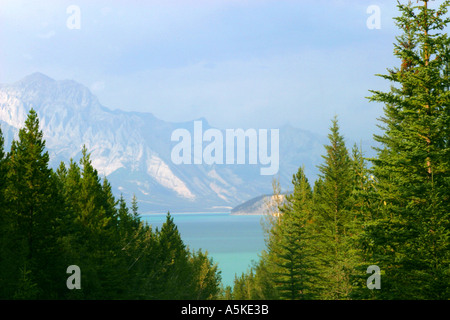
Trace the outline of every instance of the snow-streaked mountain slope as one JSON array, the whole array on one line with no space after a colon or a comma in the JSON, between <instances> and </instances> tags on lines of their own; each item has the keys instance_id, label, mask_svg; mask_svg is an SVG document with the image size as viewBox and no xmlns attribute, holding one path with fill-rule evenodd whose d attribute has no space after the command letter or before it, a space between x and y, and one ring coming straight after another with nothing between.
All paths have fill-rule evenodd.
<instances>
[{"instance_id":1,"label":"snow-streaked mountain slope","mask_svg":"<svg viewBox=\"0 0 450 320\"><path fill-rule=\"evenodd\" d=\"M272 176L262 176L258 165L243 164L227 165L186 164L176 165L171 161L171 152L176 142L171 141L171 133L181 127L193 133L194 122L172 123L155 118L151 113L126 112L119 110L111 110L101 105L97 98L85 86L70 80L57 81L39 73L34 73L13 84L4 84L0 86L0 124L8 145L24 124L28 112L32 107L37 111L51 159L51 164L55 169L61 161L67 162L72 158L78 161L83 144L90 150L93 164L101 175L107 176L117 195L123 194L128 201L135 193L140 203L141 212L184 212L217 211L217 208L231 208L251 198L271 191ZM324 139L305 131L287 126L280 128L280 167L279 176L284 186L288 189L290 180L300 165L304 163L311 177L317 173L315 165L320 162L320 155ZM209 128L207 122L203 119L203 131Z\"/></svg>"}]
</instances>

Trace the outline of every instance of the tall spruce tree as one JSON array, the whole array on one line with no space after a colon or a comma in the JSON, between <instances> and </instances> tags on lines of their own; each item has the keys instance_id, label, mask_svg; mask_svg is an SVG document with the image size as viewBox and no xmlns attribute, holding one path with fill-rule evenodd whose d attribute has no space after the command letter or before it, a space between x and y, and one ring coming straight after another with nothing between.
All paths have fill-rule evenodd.
<instances>
[{"instance_id":1,"label":"tall spruce tree","mask_svg":"<svg viewBox=\"0 0 450 320\"><path fill-rule=\"evenodd\" d=\"M360 232L363 222L371 220L370 209L373 202L374 181L369 169L367 161L364 156L362 148L355 144L352 149L351 162L352 174L353 180L352 185L353 189L352 193L353 203L353 210L355 214L355 217L358 221L358 229L354 232Z\"/></svg>"},{"instance_id":2,"label":"tall spruce tree","mask_svg":"<svg viewBox=\"0 0 450 320\"><path fill-rule=\"evenodd\" d=\"M352 268L352 256L349 251L349 238L351 234L353 219L351 212L352 176L351 160L342 135L340 134L337 117L333 118L329 136L329 145L325 146L326 152L323 164L319 166L320 174L315 188L314 203L314 214L313 221L316 234L317 248L320 259L319 269L323 283L318 285L322 292L321 297L328 299L346 299L351 291L350 277L349 273Z\"/></svg>"},{"instance_id":3,"label":"tall spruce tree","mask_svg":"<svg viewBox=\"0 0 450 320\"><path fill-rule=\"evenodd\" d=\"M1 232L3 228L6 224L6 220L4 219L6 214L6 205L4 197L4 190L6 186L6 174L7 170L6 165L6 155L4 151L4 140L1 128L0 126L0 233L4 233L2 232Z\"/></svg>"},{"instance_id":4,"label":"tall spruce tree","mask_svg":"<svg viewBox=\"0 0 450 320\"><path fill-rule=\"evenodd\" d=\"M7 209L7 205L5 199L6 177L7 169L6 156L4 150L4 140L1 128L0 126L0 299L5 299L11 296L11 285L9 282L14 271L11 267L13 265L11 262L11 252L14 247L10 245L11 227L11 222L10 215Z\"/></svg>"},{"instance_id":5,"label":"tall spruce tree","mask_svg":"<svg viewBox=\"0 0 450 320\"><path fill-rule=\"evenodd\" d=\"M354 222L350 224L349 235L349 251L353 257L353 269L350 275L350 280L352 284L352 291L350 294L350 299L367 299L373 297L371 290L367 290L367 266L367 258L364 251L364 245L361 236L364 232L364 226L372 221L372 212L377 203L376 198L374 195L375 191L373 176L368 167L367 161L364 157L363 150L355 144L352 150L351 160L352 176L352 191L350 199L351 209L351 214Z\"/></svg>"},{"instance_id":6,"label":"tall spruce tree","mask_svg":"<svg viewBox=\"0 0 450 320\"><path fill-rule=\"evenodd\" d=\"M384 103L384 116L380 119L382 134L373 136L381 145L373 162L373 172L376 182L378 209L374 213L376 220L366 226L365 238L371 263L379 266L382 271L382 289L377 291L377 297L387 299L450 299L450 126L450 80L448 70L450 59L449 51L450 39L444 31L450 21L447 15L450 2L446 1L432 9L430 1L425 0L416 5L412 2L398 5L400 16L395 19L397 26L403 32L396 40L394 55L400 59L401 66L388 70L388 74L380 76L391 82L391 90L387 92L373 91L369 100Z\"/></svg>"},{"instance_id":7,"label":"tall spruce tree","mask_svg":"<svg viewBox=\"0 0 450 320\"><path fill-rule=\"evenodd\" d=\"M217 298L220 290L221 277L221 273L218 268L218 264L208 257L208 253L200 250L191 253L190 258L190 263L193 271L192 275L193 285L193 292L192 298L198 300L211 300Z\"/></svg>"},{"instance_id":8,"label":"tall spruce tree","mask_svg":"<svg viewBox=\"0 0 450 320\"><path fill-rule=\"evenodd\" d=\"M91 159L86 147L84 146L82 150L82 156L80 160L81 169L80 192L80 211L79 216L85 238L81 240L85 242L85 250L82 251L87 268L91 273L90 283L93 287L95 292L94 298L104 298L109 299L113 297L121 297L125 292L124 287L128 277L126 253L123 246L124 242L119 236L126 234L131 234L132 232L128 231L121 233L120 221L118 212L119 210L115 207L117 203L112 193L112 189L106 178L102 181L99 176L97 170L93 167ZM121 210L128 214L128 209L124 201ZM124 214L124 219L127 218Z\"/></svg>"},{"instance_id":9,"label":"tall spruce tree","mask_svg":"<svg viewBox=\"0 0 450 320\"><path fill-rule=\"evenodd\" d=\"M292 181L294 188L293 193L287 195L284 205L280 208L281 212L279 225L273 231L273 235L270 240L268 245L269 255L269 261L274 265L271 271L271 277L273 282L276 286L281 298L290 300L309 299L314 297L314 252L311 246L313 234L311 229L312 215L311 210L312 192L307 178L304 173L304 169L302 166L293 177Z\"/></svg>"},{"instance_id":10,"label":"tall spruce tree","mask_svg":"<svg viewBox=\"0 0 450 320\"><path fill-rule=\"evenodd\" d=\"M4 149L4 139L2 131L0 126L0 215L1 215L5 205L4 200L4 190L6 182L6 155Z\"/></svg>"},{"instance_id":11,"label":"tall spruce tree","mask_svg":"<svg viewBox=\"0 0 450 320\"><path fill-rule=\"evenodd\" d=\"M183 241L176 225L173 220L173 217L168 213L165 221L159 232L160 264L159 276L158 283L160 290L158 298L163 299L185 299L192 298L193 293L191 277L192 273L189 263L189 253Z\"/></svg>"},{"instance_id":12,"label":"tall spruce tree","mask_svg":"<svg viewBox=\"0 0 450 320\"><path fill-rule=\"evenodd\" d=\"M139 213L138 202L137 198L135 194L133 194L133 196L131 206L131 210L134 223L135 227L139 227L140 223L140 217Z\"/></svg>"},{"instance_id":13,"label":"tall spruce tree","mask_svg":"<svg viewBox=\"0 0 450 320\"><path fill-rule=\"evenodd\" d=\"M35 283L39 289L39 298L49 298L64 286L63 276L65 271L59 262L60 250L58 243L58 220L61 213L57 193L56 177L48 165L49 161L49 156L46 150L42 131L40 131L37 113L31 108L24 126L19 132L19 140L13 141L8 162L8 171L6 177L6 186L5 197L8 205L13 231L9 240L15 245L15 262L20 272L17 278L25 280L16 282L32 287ZM29 298L26 294L30 292L25 288L19 287L16 296L18 298Z\"/></svg>"}]
</instances>

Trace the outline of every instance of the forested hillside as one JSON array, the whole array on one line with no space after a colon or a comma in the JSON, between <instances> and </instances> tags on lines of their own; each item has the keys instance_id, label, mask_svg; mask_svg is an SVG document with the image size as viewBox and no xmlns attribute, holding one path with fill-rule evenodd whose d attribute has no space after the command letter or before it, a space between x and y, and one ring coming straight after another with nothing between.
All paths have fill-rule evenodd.
<instances>
[{"instance_id":1,"label":"forested hillside","mask_svg":"<svg viewBox=\"0 0 450 320\"><path fill-rule=\"evenodd\" d=\"M437 9L431 9L427 1L417 5L413 2L398 5L401 15L395 20L402 33L397 39L394 53L401 63L399 67L388 69L388 74L380 76L392 84L390 92L373 91L369 100L384 104L384 115L380 120L381 134L374 137L380 144L375 159L365 159L363 151L356 146L349 149L340 133L337 118L333 119L323 161L319 166L321 176L311 186L302 167L292 178L294 191L277 212L268 212L268 220L271 226L268 230L266 251L262 252L260 261L247 273L236 278L232 298L241 299L450 299L450 80L449 76L450 56L448 34L443 32L449 20L446 16L450 2L445 0ZM367 282L374 270L380 270L378 288Z\"/></svg>"},{"instance_id":2,"label":"forested hillside","mask_svg":"<svg viewBox=\"0 0 450 320\"><path fill-rule=\"evenodd\" d=\"M10 152L4 152L3 139L0 132L0 299L213 299L219 292L221 278L218 268L206 254L200 251L191 252L184 244L170 214L161 229L154 230L140 220L137 199L128 207L123 198L115 199L111 191L111 186L106 178L101 179L93 166L87 149L83 148L80 162L61 163L56 172L48 167L49 157L36 113L31 110L17 141L13 141ZM81 289L70 290L66 282L71 274L67 272L67 268L74 265L80 268L81 276Z\"/></svg>"}]
</instances>

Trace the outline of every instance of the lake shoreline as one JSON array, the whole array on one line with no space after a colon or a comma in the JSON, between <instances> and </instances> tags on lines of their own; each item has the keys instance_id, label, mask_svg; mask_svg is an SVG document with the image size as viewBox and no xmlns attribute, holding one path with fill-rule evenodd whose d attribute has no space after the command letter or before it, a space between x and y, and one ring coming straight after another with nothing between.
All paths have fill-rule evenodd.
<instances>
[{"instance_id":1,"label":"lake shoreline","mask_svg":"<svg viewBox=\"0 0 450 320\"><path fill-rule=\"evenodd\" d=\"M238 216L239 215L243 215L241 216L248 215L246 216L255 215L265 215L265 213L230 213L230 215Z\"/></svg>"},{"instance_id":2,"label":"lake shoreline","mask_svg":"<svg viewBox=\"0 0 450 320\"><path fill-rule=\"evenodd\" d=\"M231 214L230 212L210 213L171 213L184 244L192 250L201 250L204 252L208 252L208 256L217 264L221 272L223 286L232 286L236 275L240 276L243 272L247 272L252 265L253 261L257 261L261 252L265 249L264 234L261 224L261 216L256 214ZM160 229L165 221L166 214L147 214L142 216L142 221L156 228Z\"/></svg>"},{"instance_id":3,"label":"lake shoreline","mask_svg":"<svg viewBox=\"0 0 450 320\"><path fill-rule=\"evenodd\" d=\"M243 216L248 215L246 216L257 215L264 215L267 213L243 213L219 212L170 212L170 215L188 215L215 214L219 215L220 214L226 214L234 216ZM155 215L167 215L167 212L163 213L162 212L160 213L147 213L141 214L139 215L143 217Z\"/></svg>"}]
</instances>

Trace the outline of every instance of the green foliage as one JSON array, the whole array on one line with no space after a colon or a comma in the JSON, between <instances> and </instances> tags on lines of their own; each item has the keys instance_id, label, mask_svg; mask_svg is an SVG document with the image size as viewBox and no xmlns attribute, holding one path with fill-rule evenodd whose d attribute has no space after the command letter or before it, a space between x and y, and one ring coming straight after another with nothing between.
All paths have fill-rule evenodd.
<instances>
[{"instance_id":1,"label":"green foliage","mask_svg":"<svg viewBox=\"0 0 450 320\"><path fill-rule=\"evenodd\" d=\"M314 252L311 245L313 239L311 230L312 214L311 209L312 193L311 188L305 175L302 167L293 177L294 192L287 196L285 203L280 209L281 213L278 223L274 229L268 247L269 253L268 260L271 278L276 288L280 298L293 300L302 299L308 299L314 296L313 284L314 272Z\"/></svg>"},{"instance_id":2,"label":"green foliage","mask_svg":"<svg viewBox=\"0 0 450 320\"><path fill-rule=\"evenodd\" d=\"M221 277L221 273L218 268L217 264L213 262L213 260L208 257L207 252L204 253L199 250L196 252L192 252L190 257L190 261L192 265L193 271L192 279L194 287L194 291L196 295L192 297L197 300L209 300L216 299L220 293Z\"/></svg>"},{"instance_id":3,"label":"green foliage","mask_svg":"<svg viewBox=\"0 0 450 320\"><path fill-rule=\"evenodd\" d=\"M366 229L367 253L374 264L387 271L383 279L383 289L379 293L380 298L395 299L448 299L450 295L449 289L450 277L449 223L450 219L450 111L449 107L450 100L448 68L450 59L449 50L450 39L447 34L441 32L450 20L446 16L450 2L445 0L437 9L429 8L427 2L419 6L415 6L411 3L399 6L402 15L396 19L397 25L404 33L396 39L395 54L401 61L401 67L392 69L383 77L392 83L390 92L372 91L374 95L370 99L384 104L385 116L381 118L383 134L375 136L375 140L381 143L377 158L373 160L373 174L376 179L376 195L379 205L373 214L375 219Z\"/></svg>"},{"instance_id":4,"label":"green foliage","mask_svg":"<svg viewBox=\"0 0 450 320\"><path fill-rule=\"evenodd\" d=\"M347 298L351 290L349 271L353 268L354 258L349 245L349 240L354 228L354 214L352 214L352 203L351 198L353 186L352 163L342 135L340 135L336 116L332 121L329 137L330 144L325 147L324 163L319 167L321 182L315 189L314 218L314 228L317 235L317 248L320 252L319 271L323 280L321 296L328 299L342 299Z\"/></svg>"},{"instance_id":5,"label":"green foliage","mask_svg":"<svg viewBox=\"0 0 450 320\"><path fill-rule=\"evenodd\" d=\"M22 268L24 269L20 269L20 277L18 282L16 291L14 294L13 299L22 300L29 300L38 298L39 294L39 290L37 284L33 282L31 275L31 271L26 269L26 267Z\"/></svg>"},{"instance_id":6,"label":"green foliage","mask_svg":"<svg viewBox=\"0 0 450 320\"><path fill-rule=\"evenodd\" d=\"M14 291L20 282L19 268L25 265L39 288L41 298L51 298L55 293L60 291L64 283L59 269L61 249L58 242L59 233L60 200L58 196L56 178L52 170L48 168L49 156L45 149L45 144L42 133L39 129L39 122L35 111L31 110L25 123L25 127L19 131L19 140L12 142L11 150L6 162L6 169L4 197L5 207L3 213L7 228L3 245L2 253L6 264L3 278L9 286L9 290Z\"/></svg>"},{"instance_id":7,"label":"green foliage","mask_svg":"<svg viewBox=\"0 0 450 320\"><path fill-rule=\"evenodd\" d=\"M161 229L157 234L158 238L159 252L160 262L159 267L162 272L159 272L156 276L157 281L156 282L157 290L160 294L162 299L185 299L189 297L191 284L189 265L189 253L181 238L176 225L173 221L173 217L168 212L166 220Z\"/></svg>"},{"instance_id":8,"label":"green foliage","mask_svg":"<svg viewBox=\"0 0 450 320\"><path fill-rule=\"evenodd\" d=\"M221 277L217 265L201 251L191 253L184 244L170 214L160 231L154 231L140 220L137 199L133 197L131 211L122 196L117 200L113 197L112 188L106 178L101 179L93 166L87 148L83 147L79 163L70 160L68 166L62 162L55 172L48 166L49 160L36 112L31 109L24 128L19 131L19 140L12 143L11 152L5 155L3 147L3 137L0 130L0 299L216 299L219 293ZM69 265L79 265L82 274L81 289L69 290L66 286L67 275L66 270Z\"/></svg>"},{"instance_id":9,"label":"green foliage","mask_svg":"<svg viewBox=\"0 0 450 320\"><path fill-rule=\"evenodd\" d=\"M6 179L6 170L7 170L6 166L6 162L4 148L4 140L1 128L0 126L0 208L3 208L4 202L4 191Z\"/></svg>"},{"instance_id":10,"label":"green foliage","mask_svg":"<svg viewBox=\"0 0 450 320\"><path fill-rule=\"evenodd\" d=\"M321 173L312 190L302 166L292 178L293 190L275 212L281 212L273 218L266 242L267 250L262 253L260 261L247 273L236 279L232 298L250 299L347 299L351 297L355 271L361 264L361 250L355 242L365 220L366 199L362 196L368 189L369 181L365 162L358 150L353 149L353 158L349 155L335 117L330 128L329 143L325 148L324 163L319 167Z\"/></svg>"},{"instance_id":11,"label":"green foliage","mask_svg":"<svg viewBox=\"0 0 450 320\"><path fill-rule=\"evenodd\" d=\"M450 299L450 293L450 77L450 38L443 32L450 20L447 16L450 1L444 1L435 9L430 8L427 0L418 6L410 2L398 5L401 15L395 19L402 34L397 37L394 54L402 61L400 67L391 69L382 77L393 84L389 92L372 91L373 95L370 99L384 104L384 117L380 118L382 134L373 136L379 144L377 157L370 159L373 166L368 168L361 150L355 146L349 154L334 118L323 164L319 166L321 174L315 183L310 205L293 206L291 197L289 210L284 210L278 224L273 224L268 249L261 258L262 264L272 261L276 268L259 269L253 268L235 281L234 294L240 297L253 297L249 292L256 292L262 288L254 279L265 274L271 274L279 298L302 298L292 292L300 292L301 280L317 272L319 276L311 276L310 287L319 299ZM372 264L381 269L381 289L369 290L366 285L367 269ZM314 258L309 260L311 264L295 269L312 251ZM310 227L304 229L305 213L310 211ZM277 280L277 276L284 276L284 281Z\"/></svg>"}]
</instances>

